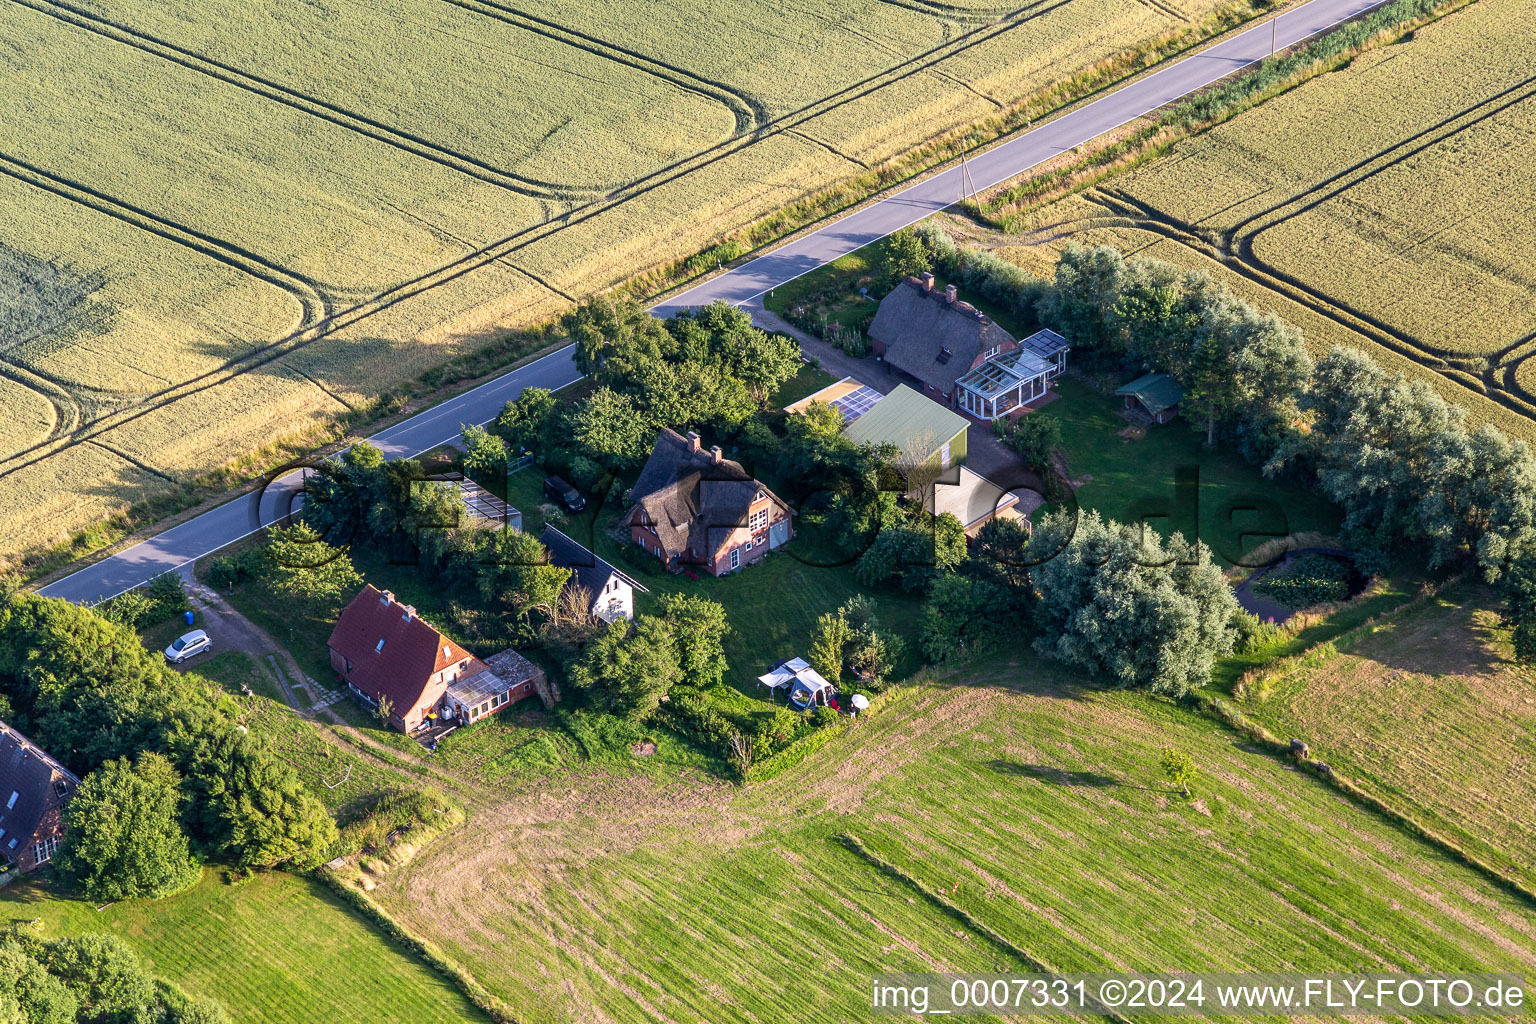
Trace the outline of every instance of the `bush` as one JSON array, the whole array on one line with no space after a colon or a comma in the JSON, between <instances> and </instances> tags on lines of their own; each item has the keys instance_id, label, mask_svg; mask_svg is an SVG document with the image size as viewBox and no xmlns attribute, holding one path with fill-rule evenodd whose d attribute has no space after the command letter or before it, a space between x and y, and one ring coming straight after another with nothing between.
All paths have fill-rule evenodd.
<instances>
[{"instance_id":1,"label":"bush","mask_svg":"<svg viewBox=\"0 0 1536 1024\"><path fill-rule=\"evenodd\" d=\"M819 729L837 724L841 717L838 711L830 707L818 707L812 714L812 720L815 727Z\"/></svg>"},{"instance_id":2,"label":"bush","mask_svg":"<svg viewBox=\"0 0 1536 1024\"><path fill-rule=\"evenodd\" d=\"M1282 638L1282 630L1272 622L1262 620L1255 614L1239 609L1232 614L1231 624L1236 636L1234 648L1236 654L1249 654L1264 650L1276 643Z\"/></svg>"},{"instance_id":3,"label":"bush","mask_svg":"<svg viewBox=\"0 0 1536 1024\"><path fill-rule=\"evenodd\" d=\"M257 547L251 547L237 553L219 557L211 561L206 574L209 585L216 590L229 590L234 588L237 584L258 578L263 567L263 551Z\"/></svg>"}]
</instances>

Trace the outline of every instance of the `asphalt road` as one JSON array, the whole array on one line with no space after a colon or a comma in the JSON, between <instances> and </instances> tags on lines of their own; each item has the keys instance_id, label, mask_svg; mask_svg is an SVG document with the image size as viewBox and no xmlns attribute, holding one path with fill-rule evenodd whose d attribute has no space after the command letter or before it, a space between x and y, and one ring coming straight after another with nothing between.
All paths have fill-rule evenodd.
<instances>
[{"instance_id":1,"label":"asphalt road","mask_svg":"<svg viewBox=\"0 0 1536 1024\"><path fill-rule=\"evenodd\" d=\"M1083 143L1239 70L1270 53L1272 26L1267 21L972 158L967 163L976 189L984 189L1007 180ZM651 309L658 316L717 301L742 304L833 260L940 211L961 198L962 176L958 167L927 178L752 261L679 294ZM46 586L39 594L93 603L138 586L157 574L181 567L247 535L287 513L302 484L302 469L282 474L264 488L242 496ZM580 379L569 347L534 361L367 438L390 458L411 457L457 437L462 423L486 423L528 386L556 389ZM1385 0L1313 0L1281 16L1273 30L1282 49L1381 4Z\"/></svg>"}]
</instances>

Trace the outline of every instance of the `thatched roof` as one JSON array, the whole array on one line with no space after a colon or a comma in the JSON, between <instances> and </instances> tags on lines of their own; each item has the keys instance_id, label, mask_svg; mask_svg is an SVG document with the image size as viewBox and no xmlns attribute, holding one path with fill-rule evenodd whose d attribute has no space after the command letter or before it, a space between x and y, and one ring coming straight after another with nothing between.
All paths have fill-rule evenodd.
<instances>
[{"instance_id":1,"label":"thatched roof","mask_svg":"<svg viewBox=\"0 0 1536 1024\"><path fill-rule=\"evenodd\" d=\"M695 449L696 434L687 438L668 427L663 429L630 495L635 505L626 520L632 522L637 510L643 510L669 556L679 556L690 549L712 560L726 546L734 530L745 523L748 511L759 491L788 511L788 506L736 462L722 458L715 462L719 450Z\"/></svg>"},{"instance_id":2,"label":"thatched roof","mask_svg":"<svg viewBox=\"0 0 1536 1024\"><path fill-rule=\"evenodd\" d=\"M953 389L956 379L968 371L979 354L1016 339L965 301L948 302L943 291L927 289L917 278L908 278L891 291L881 302L868 332L871 338L885 345L885 360L894 367L946 393Z\"/></svg>"}]
</instances>

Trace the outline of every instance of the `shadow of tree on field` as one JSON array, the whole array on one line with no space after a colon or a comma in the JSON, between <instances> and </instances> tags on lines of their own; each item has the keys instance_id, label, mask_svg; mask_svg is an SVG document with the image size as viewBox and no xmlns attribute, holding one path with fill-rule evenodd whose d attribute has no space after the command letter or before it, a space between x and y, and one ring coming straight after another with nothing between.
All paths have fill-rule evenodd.
<instances>
[{"instance_id":1,"label":"shadow of tree on field","mask_svg":"<svg viewBox=\"0 0 1536 1024\"><path fill-rule=\"evenodd\" d=\"M1024 778L1033 778L1048 784L1067 787L1102 788L1137 788L1114 777L1093 771L1074 771L1047 765L1033 764L1023 764L999 758L986 763L988 768L997 773Z\"/></svg>"}]
</instances>

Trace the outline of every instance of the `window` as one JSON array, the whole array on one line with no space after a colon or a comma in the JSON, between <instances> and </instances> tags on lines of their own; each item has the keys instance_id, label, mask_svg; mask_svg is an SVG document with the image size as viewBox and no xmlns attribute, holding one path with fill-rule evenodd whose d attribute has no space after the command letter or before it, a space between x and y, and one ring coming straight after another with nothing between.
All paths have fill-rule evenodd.
<instances>
[{"instance_id":1,"label":"window","mask_svg":"<svg viewBox=\"0 0 1536 1024\"><path fill-rule=\"evenodd\" d=\"M754 540L750 537L745 541L744 547L749 550L754 546Z\"/></svg>"},{"instance_id":2,"label":"window","mask_svg":"<svg viewBox=\"0 0 1536 1024\"><path fill-rule=\"evenodd\" d=\"M768 519L768 510L765 508L751 514L749 521L749 527L754 533L759 532L767 527Z\"/></svg>"},{"instance_id":3,"label":"window","mask_svg":"<svg viewBox=\"0 0 1536 1024\"><path fill-rule=\"evenodd\" d=\"M730 568L734 570L740 567L741 557L740 548L733 548L730 555Z\"/></svg>"},{"instance_id":4,"label":"window","mask_svg":"<svg viewBox=\"0 0 1536 1024\"><path fill-rule=\"evenodd\" d=\"M37 843L35 849L37 863L45 863L49 861L59 845L59 838L51 837ZM10 844L14 847L15 841Z\"/></svg>"},{"instance_id":5,"label":"window","mask_svg":"<svg viewBox=\"0 0 1536 1024\"><path fill-rule=\"evenodd\" d=\"M19 798L19 791L13 791L6 805L7 810L14 808Z\"/></svg>"},{"instance_id":6,"label":"window","mask_svg":"<svg viewBox=\"0 0 1536 1024\"><path fill-rule=\"evenodd\" d=\"M384 648L385 644L385 639L381 638L378 642L375 649L377 653L381 653Z\"/></svg>"},{"instance_id":7,"label":"window","mask_svg":"<svg viewBox=\"0 0 1536 1024\"><path fill-rule=\"evenodd\" d=\"M1000 346L993 346L984 352L984 358L990 358L994 356L999 352Z\"/></svg>"}]
</instances>

